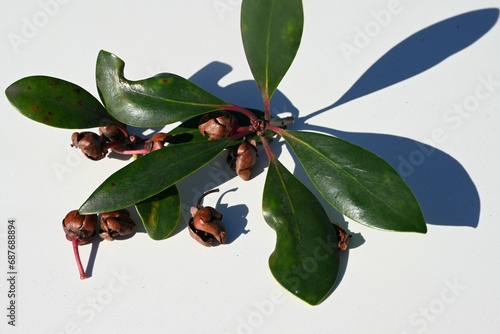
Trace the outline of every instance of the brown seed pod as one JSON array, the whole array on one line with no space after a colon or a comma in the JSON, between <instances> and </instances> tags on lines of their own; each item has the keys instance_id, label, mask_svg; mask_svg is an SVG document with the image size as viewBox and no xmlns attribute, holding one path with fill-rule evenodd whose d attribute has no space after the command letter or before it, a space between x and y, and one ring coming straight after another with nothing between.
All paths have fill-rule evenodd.
<instances>
[{"instance_id":1,"label":"brown seed pod","mask_svg":"<svg viewBox=\"0 0 500 334\"><path fill-rule=\"evenodd\" d=\"M74 132L71 137L72 141L72 146L81 149L82 153L87 157L92 160L100 160L106 156L107 150L104 145L105 145L105 140L100 136L95 133L91 132L85 132L77 133L79 132Z\"/></svg>"},{"instance_id":2,"label":"brown seed pod","mask_svg":"<svg viewBox=\"0 0 500 334\"><path fill-rule=\"evenodd\" d=\"M66 235L67 240L72 241L76 239L78 244L82 245L90 242L95 234L95 230L97 226L97 215L94 214L90 215L82 215L78 213L78 210L71 210L65 217L62 222L62 226L64 231Z\"/></svg>"},{"instance_id":3,"label":"brown seed pod","mask_svg":"<svg viewBox=\"0 0 500 334\"><path fill-rule=\"evenodd\" d=\"M343 251L344 251L348 248L349 240L352 236L346 232L342 229L340 225L334 222L332 222L332 224L336 232L338 239L338 248Z\"/></svg>"},{"instance_id":4,"label":"brown seed pod","mask_svg":"<svg viewBox=\"0 0 500 334\"><path fill-rule=\"evenodd\" d=\"M226 233L225 228L222 222L222 215L215 208L207 206L203 207L201 204L203 197L210 193L219 191L218 189L214 189L203 194L198 201L197 207L191 207L191 214L192 216L188 223L188 229L191 236L201 244L208 247L213 245L216 240L221 244L226 244Z\"/></svg>"},{"instance_id":5,"label":"brown seed pod","mask_svg":"<svg viewBox=\"0 0 500 334\"><path fill-rule=\"evenodd\" d=\"M112 241L118 236L124 236L132 233L136 226L135 222L131 219L128 211L124 209L115 211L101 214L100 227L101 231L99 234L102 238L107 240Z\"/></svg>"},{"instance_id":6,"label":"brown seed pod","mask_svg":"<svg viewBox=\"0 0 500 334\"><path fill-rule=\"evenodd\" d=\"M81 261L78 248L81 245L89 243L94 236L97 223L97 215L93 214L89 215L83 215L79 214L78 210L71 210L65 217L62 222L63 229L66 235L66 239L72 243L74 254L80 274L80 279L84 279L87 277Z\"/></svg>"},{"instance_id":7,"label":"brown seed pod","mask_svg":"<svg viewBox=\"0 0 500 334\"><path fill-rule=\"evenodd\" d=\"M226 160L231 168L236 171L237 175L239 175L242 179L246 181L250 179L251 170L255 165L257 161L257 154L256 143L253 139L251 142L244 142L237 146L236 146L229 150L227 159Z\"/></svg>"},{"instance_id":8,"label":"brown seed pod","mask_svg":"<svg viewBox=\"0 0 500 334\"><path fill-rule=\"evenodd\" d=\"M165 144L169 139L173 137L171 134L163 133L164 132L159 132L155 134L152 137L146 141L145 145L148 149L150 152L163 148Z\"/></svg>"},{"instance_id":9,"label":"brown seed pod","mask_svg":"<svg viewBox=\"0 0 500 334\"><path fill-rule=\"evenodd\" d=\"M114 125L109 125L111 126L103 126L99 128L99 133L106 141L111 142L115 142L124 143L129 140L128 139L129 135L127 130L126 129L126 128Z\"/></svg>"},{"instance_id":10,"label":"brown seed pod","mask_svg":"<svg viewBox=\"0 0 500 334\"><path fill-rule=\"evenodd\" d=\"M199 126L198 126L200 133L204 136L208 136L208 140L215 140L228 137L231 135L232 131L236 126L236 122L233 118L231 114L223 110L218 111L203 115L200 119Z\"/></svg>"}]
</instances>

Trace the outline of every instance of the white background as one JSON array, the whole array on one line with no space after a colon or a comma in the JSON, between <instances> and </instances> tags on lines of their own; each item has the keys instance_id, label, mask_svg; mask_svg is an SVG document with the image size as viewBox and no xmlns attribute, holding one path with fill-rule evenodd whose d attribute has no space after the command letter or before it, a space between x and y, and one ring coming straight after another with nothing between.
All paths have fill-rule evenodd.
<instances>
[{"instance_id":1,"label":"white background","mask_svg":"<svg viewBox=\"0 0 500 334\"><path fill-rule=\"evenodd\" d=\"M349 1L304 1L305 24L301 47L295 61L281 84L273 105L274 113L293 113L297 120L296 128L335 134L377 153L401 172L420 202L429 227L426 235L377 231L348 220L327 207L329 215L351 231L353 248L344 254L341 279L334 292L319 306L309 306L283 289L272 276L266 263L274 247L275 234L261 216L261 199L267 161L263 151L253 179L246 183L236 178L227 181L229 173L222 157L181 183L183 208L190 207L202 191L218 185L222 192L207 197L204 204L215 206L223 213L231 244L206 249L191 239L182 221L173 236L163 241L152 241L141 226L132 238L80 247L84 265L91 259L91 278L80 282L70 243L66 241L60 223L67 212L78 207L107 176L131 161L107 158L95 163L69 147L72 130L55 129L34 122L17 113L4 96L0 99L1 131L0 272L0 328L2 333L127 333L139 332L198 333L492 333L500 331L500 260L498 191L500 187L498 126L500 119L500 31L494 10L471 13L475 10L500 7L500 1ZM239 0L133 1L4 0L0 17L0 89L23 77L42 73L76 83L96 95L94 72L96 56L101 48L116 54L126 62L125 76L134 80L149 77L159 72L170 72L192 79L204 88L232 102L257 107L261 105L244 55L239 30ZM7 325L7 219L17 218L18 268L16 328ZM304 174L281 142L272 146L281 154L282 162L308 184ZM343 104L332 107L357 82L364 90L347 94Z\"/></svg>"}]
</instances>

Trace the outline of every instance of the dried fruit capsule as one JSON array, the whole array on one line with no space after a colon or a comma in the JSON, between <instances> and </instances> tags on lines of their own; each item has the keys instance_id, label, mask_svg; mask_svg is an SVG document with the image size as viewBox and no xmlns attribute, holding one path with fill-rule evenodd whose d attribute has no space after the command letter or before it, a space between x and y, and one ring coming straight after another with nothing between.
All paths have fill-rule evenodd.
<instances>
[{"instance_id":1,"label":"dried fruit capsule","mask_svg":"<svg viewBox=\"0 0 500 334\"><path fill-rule=\"evenodd\" d=\"M334 228L338 238L338 248L343 251L344 251L348 248L349 242L351 235L347 233L344 229L342 229L340 225L334 222L332 224Z\"/></svg>"},{"instance_id":2,"label":"dried fruit capsule","mask_svg":"<svg viewBox=\"0 0 500 334\"><path fill-rule=\"evenodd\" d=\"M105 147L105 140L100 136L95 133L91 132L82 132L80 133L76 132L72 134L72 146L81 149L82 153L87 157L92 160L99 160L105 157L107 153L107 149Z\"/></svg>"},{"instance_id":3,"label":"dried fruit capsule","mask_svg":"<svg viewBox=\"0 0 500 334\"><path fill-rule=\"evenodd\" d=\"M77 239L78 243L81 245L85 244L91 241L92 237L95 235L95 231L97 224L97 215L82 215L78 213L78 210L72 210L67 214L62 223L64 232L66 233L66 238L70 241Z\"/></svg>"},{"instance_id":4,"label":"dried fruit capsule","mask_svg":"<svg viewBox=\"0 0 500 334\"><path fill-rule=\"evenodd\" d=\"M256 142L254 141L249 142L244 142L237 146L231 149L228 154L227 161L230 167L245 181L250 179L251 170L255 165L257 161L257 155Z\"/></svg>"},{"instance_id":5,"label":"dried fruit capsule","mask_svg":"<svg viewBox=\"0 0 500 334\"><path fill-rule=\"evenodd\" d=\"M208 194L214 192L218 192L218 189L214 189L203 194L198 201L197 207L192 207L191 210L192 217L188 223L188 229L191 236L200 243L205 246L212 246L216 239L221 244L226 244L226 233L225 228L222 222L222 215L215 208L207 206L203 207L201 204L202 199Z\"/></svg>"},{"instance_id":6,"label":"dried fruit capsule","mask_svg":"<svg viewBox=\"0 0 500 334\"><path fill-rule=\"evenodd\" d=\"M118 236L124 236L132 233L136 226L135 222L131 219L128 211L124 209L115 211L101 214L100 227L101 231L99 234L102 238L110 241L114 240Z\"/></svg>"},{"instance_id":7,"label":"dried fruit capsule","mask_svg":"<svg viewBox=\"0 0 500 334\"><path fill-rule=\"evenodd\" d=\"M115 142L124 143L128 141L129 135L127 130L123 127L118 126L114 125L109 125L111 126L103 126L99 128L99 132L102 137L104 137L105 140L109 142Z\"/></svg>"},{"instance_id":8,"label":"dried fruit capsule","mask_svg":"<svg viewBox=\"0 0 500 334\"><path fill-rule=\"evenodd\" d=\"M208 140L215 140L228 137L231 135L232 131L236 126L236 122L233 118L231 114L223 110L213 112L202 116L200 120L198 128L200 132L203 136L208 136Z\"/></svg>"},{"instance_id":9,"label":"dried fruit capsule","mask_svg":"<svg viewBox=\"0 0 500 334\"><path fill-rule=\"evenodd\" d=\"M148 149L150 152L163 148L168 139L172 138L173 136L169 134L161 132L157 132L159 133L154 134L151 138L146 141L146 145Z\"/></svg>"},{"instance_id":10,"label":"dried fruit capsule","mask_svg":"<svg viewBox=\"0 0 500 334\"><path fill-rule=\"evenodd\" d=\"M72 242L75 257L80 274L80 279L85 279L86 275L81 262L78 249L78 246L89 243L94 236L97 223L97 215L94 214L90 215L82 215L78 213L78 210L71 210L65 217L62 222L62 226L68 240Z\"/></svg>"}]
</instances>

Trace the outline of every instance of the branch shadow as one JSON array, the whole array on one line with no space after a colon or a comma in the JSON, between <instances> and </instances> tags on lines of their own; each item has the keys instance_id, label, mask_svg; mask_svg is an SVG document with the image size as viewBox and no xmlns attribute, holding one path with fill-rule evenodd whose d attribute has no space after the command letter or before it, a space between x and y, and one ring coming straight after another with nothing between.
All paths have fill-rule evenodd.
<instances>
[{"instance_id":1,"label":"branch shadow","mask_svg":"<svg viewBox=\"0 0 500 334\"><path fill-rule=\"evenodd\" d=\"M417 75L435 66L449 57L474 43L489 31L497 22L499 15L499 8L487 8L458 15L439 22L419 31L402 41L387 52L368 69L339 100L330 105L307 116L309 118L353 100L383 89Z\"/></svg>"}]
</instances>

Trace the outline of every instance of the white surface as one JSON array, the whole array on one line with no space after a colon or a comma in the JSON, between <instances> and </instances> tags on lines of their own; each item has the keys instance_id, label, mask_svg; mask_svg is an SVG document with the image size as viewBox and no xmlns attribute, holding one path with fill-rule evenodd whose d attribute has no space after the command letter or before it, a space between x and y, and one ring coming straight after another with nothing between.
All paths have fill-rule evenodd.
<instances>
[{"instance_id":1,"label":"white surface","mask_svg":"<svg viewBox=\"0 0 500 334\"><path fill-rule=\"evenodd\" d=\"M406 177L422 206L429 226L427 235L389 233L373 230L344 219L329 208L328 212L355 233L358 246L350 250L342 279L334 292L320 306L312 307L289 294L273 279L266 262L274 247L275 235L262 218L260 210L266 160L262 153L259 173L250 183L233 179L218 185L224 197L209 195L204 204L218 206L233 233L230 245L208 249L193 242L184 227L166 241L156 242L140 231L128 240L99 243L91 278L80 282L70 244L65 239L60 224L67 211L78 207L105 178L129 161L109 159L96 163L85 159L69 148L71 130L52 129L27 119L13 110L5 97L0 98L2 158L0 217L0 270L6 276L6 225L9 217L18 219L18 285L16 329L7 325L6 278L0 279L1 333L273 333L492 333L500 331L500 259L498 190L500 186L498 125L500 120L500 29L497 23L474 43L458 51L449 51L476 26L465 23L455 31L459 41L447 38L426 53L431 57L442 52L450 56L417 75L308 118L314 112L333 104L383 55L411 35L438 22L479 9L500 7L500 1L331 1L304 1L305 28L298 56L278 90L287 97L274 104L277 111L300 111L297 127L336 134L380 154L398 169L401 159L424 157ZM239 0L145 1L4 1L0 17L0 60L2 92L10 83L28 75L45 74L77 83L97 96L94 79L95 59L100 48L115 53L126 62L126 76L135 80L161 72L172 72L188 78L196 74L197 83L232 102L258 105L239 35ZM187 208L205 188L214 187L212 175L226 176L222 158L183 182L182 201ZM478 89L484 94L488 89L481 81L489 77L496 83L467 117L447 114L457 105L473 102ZM389 78L423 63L426 57L404 57L398 48L393 69L381 73ZM374 27L369 42L349 58L340 49L353 42L357 30ZM389 8L394 11L379 29L372 13ZM293 160L284 148L281 158L291 170L295 169ZM56 164L68 165L68 172L59 176L53 169ZM81 247L83 262L87 263L92 247ZM426 38L438 37L444 31L428 28ZM20 44L12 43L13 35L23 39ZM372 75L365 84L380 80ZM229 66L232 71L220 74ZM36 24L34 31L26 26Z\"/></svg>"}]
</instances>

